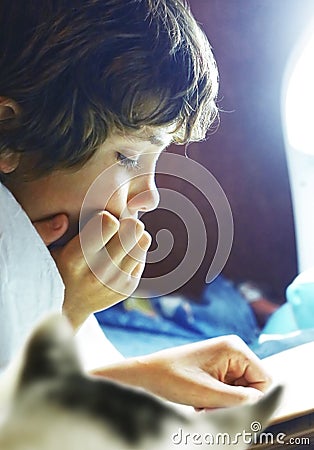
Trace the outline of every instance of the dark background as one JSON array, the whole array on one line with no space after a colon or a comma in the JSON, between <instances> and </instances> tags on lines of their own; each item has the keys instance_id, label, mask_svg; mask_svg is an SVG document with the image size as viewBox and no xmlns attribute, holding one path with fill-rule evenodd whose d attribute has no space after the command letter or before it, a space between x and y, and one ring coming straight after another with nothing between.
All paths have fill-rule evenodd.
<instances>
[{"instance_id":1,"label":"dark background","mask_svg":"<svg viewBox=\"0 0 314 450\"><path fill-rule=\"evenodd\" d=\"M211 42L220 72L219 106L221 110L219 129L204 142L192 144L188 150L189 156L211 171L223 188L231 205L235 228L234 242L230 256L223 271L225 276L235 281L250 280L265 284L270 290L272 295L280 301L284 296L285 289L297 273L297 266L293 219L281 118L281 89L285 67L294 45L314 15L314 0L190 0L191 8ZM217 226L214 214L200 193L178 179L162 176L157 179L158 185L180 190L191 199L203 216L209 234L213 239L207 250L206 258L197 273L181 288L181 292L195 299L204 287L204 281L216 244ZM148 264L143 276L155 276L173 269L184 255L186 248L186 231L181 221L173 214L159 210L145 215L144 220L149 231L155 234L158 229L165 228L172 230L175 238L174 251L160 264ZM184 147L171 147L169 151L184 154Z\"/></svg>"}]
</instances>

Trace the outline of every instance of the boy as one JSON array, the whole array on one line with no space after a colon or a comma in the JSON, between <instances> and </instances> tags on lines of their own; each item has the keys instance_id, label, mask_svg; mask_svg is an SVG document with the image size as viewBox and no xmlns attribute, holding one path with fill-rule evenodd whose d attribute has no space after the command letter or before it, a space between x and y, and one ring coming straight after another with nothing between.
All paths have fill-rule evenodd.
<instances>
[{"instance_id":1,"label":"boy","mask_svg":"<svg viewBox=\"0 0 314 450\"><path fill-rule=\"evenodd\" d=\"M2 176L0 199L6 208L0 224L2 261L1 274L1 331L2 363L8 363L37 319L47 311L62 309L77 330L93 312L110 306L131 294L137 286L144 267L145 256L151 240L137 216L139 212L154 209L158 203L158 193L154 181L154 169L159 155L170 142L186 143L203 137L216 116L217 70L208 42L183 2L176 0L56 0L30 1L24 10L17 0L3 0L0 5L0 50L1 59L0 92L0 169ZM95 372L101 375L143 387L170 400L199 407L225 406L257 399L270 383L259 361L239 339L220 338L113 364ZM103 176L100 190L88 206L83 229L78 237L79 214L86 193L96 178L110 169L110 177ZM55 244L50 255L29 221L33 222L45 244ZM17 223L21 224L25 235L21 244ZM79 239L84 239L84 255ZM12 343L6 352L6 339ZM25 268L16 275L17 266ZM26 260L25 247L30 243Z\"/></svg>"}]
</instances>

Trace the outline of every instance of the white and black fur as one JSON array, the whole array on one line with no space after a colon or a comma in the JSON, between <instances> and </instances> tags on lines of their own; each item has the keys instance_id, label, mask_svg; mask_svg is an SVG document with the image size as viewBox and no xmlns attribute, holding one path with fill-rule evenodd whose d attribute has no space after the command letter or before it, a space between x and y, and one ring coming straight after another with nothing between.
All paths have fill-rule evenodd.
<instances>
[{"instance_id":1,"label":"white and black fur","mask_svg":"<svg viewBox=\"0 0 314 450\"><path fill-rule=\"evenodd\" d=\"M191 439L197 432L202 440L205 434L229 433L230 437L243 430L251 431L250 426L253 421L261 423L264 428L279 401L280 388L275 389L256 404L204 413L196 413L186 414L179 412L166 403L140 390L129 388L106 380L89 377L82 372L76 352L71 330L66 321L57 315L46 320L36 329L27 346L13 395L9 403L2 401L9 386L4 376L0 396L0 450L124 450L129 449L148 450L162 450L174 448L183 448L187 450L202 448L247 448L241 441L237 444L198 445ZM182 429L185 439L179 446L178 437L174 442L172 437Z\"/></svg>"}]
</instances>

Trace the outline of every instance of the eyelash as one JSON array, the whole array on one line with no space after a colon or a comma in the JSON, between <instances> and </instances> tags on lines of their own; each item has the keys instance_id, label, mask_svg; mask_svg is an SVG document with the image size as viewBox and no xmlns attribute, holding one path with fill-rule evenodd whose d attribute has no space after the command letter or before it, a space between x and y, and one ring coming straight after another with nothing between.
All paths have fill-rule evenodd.
<instances>
[{"instance_id":1,"label":"eyelash","mask_svg":"<svg viewBox=\"0 0 314 450\"><path fill-rule=\"evenodd\" d=\"M119 152L116 152L116 159L120 165L124 167L129 170L136 170L140 169L140 165L138 160L136 160L129 158L125 156Z\"/></svg>"}]
</instances>

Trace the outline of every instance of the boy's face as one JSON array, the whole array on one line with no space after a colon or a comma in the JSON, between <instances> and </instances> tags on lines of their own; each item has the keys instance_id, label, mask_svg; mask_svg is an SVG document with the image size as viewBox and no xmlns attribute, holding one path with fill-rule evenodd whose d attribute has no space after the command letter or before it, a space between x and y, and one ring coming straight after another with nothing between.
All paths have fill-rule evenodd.
<instances>
[{"instance_id":1,"label":"boy's face","mask_svg":"<svg viewBox=\"0 0 314 450\"><path fill-rule=\"evenodd\" d=\"M33 222L61 213L67 214L69 221L69 229L60 243L64 243L77 233L80 210L85 197L90 187L98 176L96 193L89 195L87 208L90 214L105 209L119 219L127 217L136 218L139 212L153 210L158 206L159 198L155 183L155 166L158 158L163 149L171 143L171 135L159 128L158 132L149 134L145 137L134 135L124 135L112 134L87 163L81 168L77 170L60 170L33 181L22 181L18 176L18 170L7 185Z\"/></svg>"}]
</instances>

